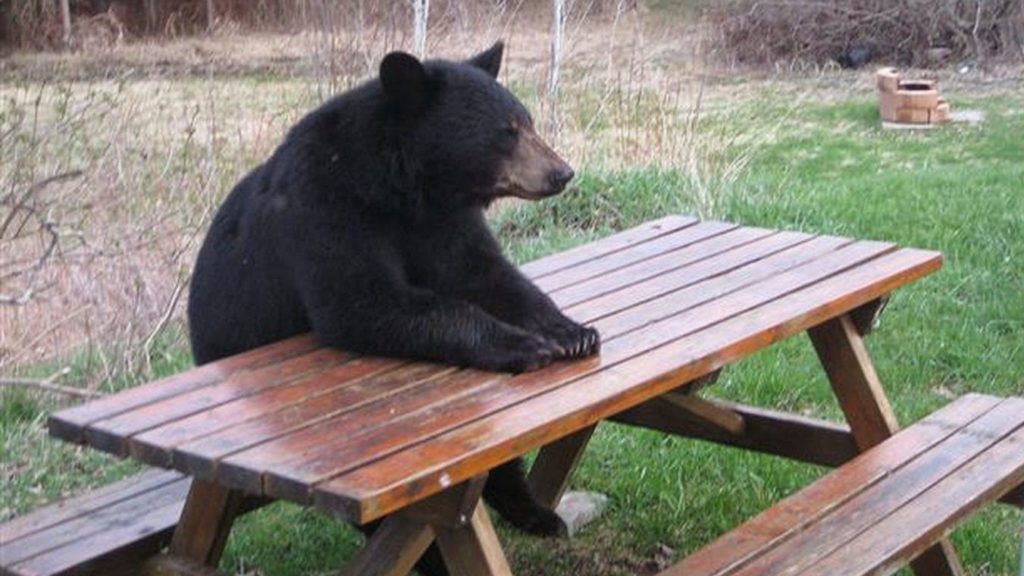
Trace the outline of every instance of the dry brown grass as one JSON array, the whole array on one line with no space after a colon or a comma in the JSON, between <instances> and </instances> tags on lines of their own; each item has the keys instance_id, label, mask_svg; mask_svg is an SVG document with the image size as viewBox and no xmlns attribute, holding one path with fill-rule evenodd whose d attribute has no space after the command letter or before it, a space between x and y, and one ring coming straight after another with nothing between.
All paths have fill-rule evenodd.
<instances>
[{"instance_id":1,"label":"dry brown grass","mask_svg":"<svg viewBox=\"0 0 1024 576\"><path fill-rule=\"evenodd\" d=\"M91 359L78 384L96 389L104 379L123 375L146 376L155 347L182 345L185 291L195 251L215 206L237 180L272 151L290 125L321 100L372 75L381 56L390 49L408 48L412 38L396 25L369 29L353 27L351 15L312 33L242 35L224 29L213 36L166 43L129 44L67 54L17 54L0 63L5 73L0 89L0 221L18 222L0 232L0 372L17 373L45 361L61 367L72 358ZM697 204L705 214L714 215L716 183L741 172L747 155L725 152L755 146L771 134L748 135L740 122L734 132L703 130L704 117L729 108L735 88L707 82L698 27L634 10L578 13L568 24L562 89L557 104L546 99L548 28L545 14L520 11L510 2L506 12L453 16L430 29L429 54L463 58L501 38L507 41L507 56L502 77L541 119L552 104L561 107L558 148L581 170L610 170L639 165L658 165L684 171L698 193Z\"/></svg>"}]
</instances>

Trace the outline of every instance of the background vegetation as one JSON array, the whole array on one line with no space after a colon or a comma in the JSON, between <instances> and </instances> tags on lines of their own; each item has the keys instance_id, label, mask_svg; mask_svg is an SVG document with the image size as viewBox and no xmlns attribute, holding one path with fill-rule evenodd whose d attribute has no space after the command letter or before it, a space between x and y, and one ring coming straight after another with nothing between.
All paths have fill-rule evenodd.
<instances>
[{"instance_id":1,"label":"background vegetation","mask_svg":"<svg viewBox=\"0 0 1024 576\"><path fill-rule=\"evenodd\" d=\"M945 252L946 264L941 272L898 293L869 345L901 420L908 423L965 392L1024 394L1024 139L1024 80L1019 66L991 61L962 75L952 68L919 73L936 78L955 109L982 109L988 117L981 125L956 124L928 132L888 132L879 128L872 75L811 63L777 66L784 74L728 66L708 55L716 33L694 20L692 11L669 2L587 4L581 0L568 7L558 93L550 92L550 17L546 6L491 5L434 3L425 49L429 55L464 57L503 37L509 44L502 79L545 123L547 133L580 174L563 197L535 204L506 203L493 210L492 223L513 257L520 263L658 216L682 212L754 225L887 240ZM415 44L408 11L391 18L338 10L313 28L244 34L225 20L210 35L155 42L111 41L63 52L16 52L0 60L0 507L0 520L135 471L134 464L50 440L45 435L45 416L52 410L191 366L181 316L193 255L213 209L238 178L272 151L290 125L318 102L371 76L385 51ZM610 494L607 514L573 541L536 541L500 528L517 570L525 574L651 574L825 472L805 465L608 424L601 426L576 478L576 486ZM222 568L239 573L293 576L330 573L361 543L357 533L301 507L278 504L246 518L232 536ZM725 397L832 419L840 416L808 343L802 336L735 366L709 391ZM953 536L973 574L1007 576L1018 571L1020 512L996 507ZM391 3L339 3L383 10Z\"/></svg>"}]
</instances>

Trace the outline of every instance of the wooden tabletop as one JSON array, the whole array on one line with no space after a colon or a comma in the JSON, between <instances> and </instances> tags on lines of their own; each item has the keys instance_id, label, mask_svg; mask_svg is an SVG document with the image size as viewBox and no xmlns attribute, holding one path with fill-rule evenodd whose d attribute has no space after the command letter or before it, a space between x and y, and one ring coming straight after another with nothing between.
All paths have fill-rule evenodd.
<instances>
[{"instance_id":1,"label":"wooden tabletop","mask_svg":"<svg viewBox=\"0 0 1024 576\"><path fill-rule=\"evenodd\" d=\"M523 266L523 270L575 320L595 326L603 336L601 355L515 376L425 363L354 355L320 347L311 336L296 337L54 414L49 423L52 435L257 494L308 504L358 523L371 521L482 473L499 464L654 397L778 341L872 301L939 268L940 253L899 248L892 244L746 227L676 216L664 218Z\"/></svg>"}]
</instances>

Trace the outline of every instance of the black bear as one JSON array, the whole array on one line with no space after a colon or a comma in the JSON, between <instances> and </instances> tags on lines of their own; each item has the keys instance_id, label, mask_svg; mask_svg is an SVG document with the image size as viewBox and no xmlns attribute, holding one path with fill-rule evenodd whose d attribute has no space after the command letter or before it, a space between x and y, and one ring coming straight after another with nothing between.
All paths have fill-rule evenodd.
<instances>
[{"instance_id":1,"label":"black bear","mask_svg":"<svg viewBox=\"0 0 1024 576\"><path fill-rule=\"evenodd\" d=\"M378 77L325 103L296 124L270 158L242 179L219 208L198 257L191 283L188 313L193 354L198 365L311 330L323 344L351 351L438 361L492 370L518 372L542 367L559 358L576 358L598 352L598 333L565 317L550 300L505 259L485 220L484 209L500 196L515 196L533 200L559 194L574 175L571 167L537 136L527 109L496 80L504 48L500 42L466 62L421 61L400 51L384 57ZM484 498L515 526L536 534L558 534L566 529L557 515L539 505L530 495L518 460L493 471Z\"/></svg>"}]
</instances>

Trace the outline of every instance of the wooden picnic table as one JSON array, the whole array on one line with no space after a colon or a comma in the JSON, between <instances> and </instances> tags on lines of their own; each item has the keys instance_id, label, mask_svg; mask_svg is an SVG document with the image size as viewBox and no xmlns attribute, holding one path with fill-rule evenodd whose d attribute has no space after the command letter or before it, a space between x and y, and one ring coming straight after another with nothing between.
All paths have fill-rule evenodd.
<instances>
[{"instance_id":1,"label":"wooden picnic table","mask_svg":"<svg viewBox=\"0 0 1024 576\"><path fill-rule=\"evenodd\" d=\"M297 502L357 524L386 519L348 569L351 574L405 574L435 537L453 574L510 574L502 550L478 495L490 468L543 446L530 475L531 485L546 504L557 503L596 423L609 419L827 465L838 464L890 437L899 427L862 341L891 291L940 268L941 254L886 243L749 227L673 215L523 266L523 270L575 320L597 327L604 339L601 355L516 376L413 361L361 356L321 347L311 335L293 338L56 413L49 422L52 435L154 465L179 470L195 477L171 546L171 553L215 565L235 514L254 498ZM729 363L807 330L848 421L849 427L784 413L702 399L693 392ZM945 574L952 548L941 544L917 561L916 571Z\"/></svg>"}]
</instances>

